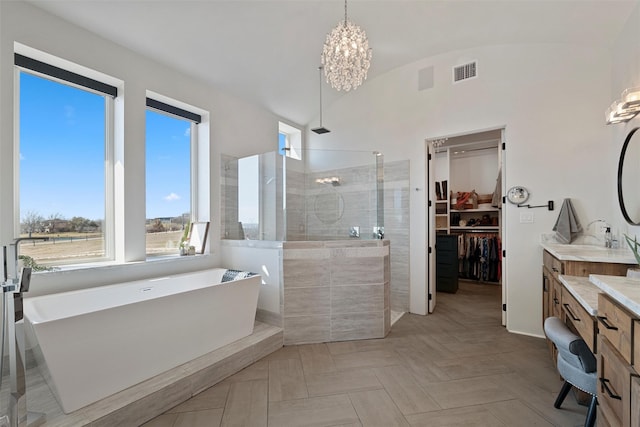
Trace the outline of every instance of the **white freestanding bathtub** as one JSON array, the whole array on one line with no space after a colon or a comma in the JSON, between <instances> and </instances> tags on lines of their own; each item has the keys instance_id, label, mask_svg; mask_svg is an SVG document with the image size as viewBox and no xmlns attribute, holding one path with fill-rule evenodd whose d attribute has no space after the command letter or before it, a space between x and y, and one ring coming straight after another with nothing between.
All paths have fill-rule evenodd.
<instances>
[{"instance_id":1,"label":"white freestanding bathtub","mask_svg":"<svg viewBox=\"0 0 640 427\"><path fill-rule=\"evenodd\" d=\"M25 323L38 341L34 351L44 375L65 413L69 413L187 362L251 334L253 328L261 279L259 275L222 283L225 269L214 269L199 272L162 277L24 299Z\"/></svg>"}]
</instances>

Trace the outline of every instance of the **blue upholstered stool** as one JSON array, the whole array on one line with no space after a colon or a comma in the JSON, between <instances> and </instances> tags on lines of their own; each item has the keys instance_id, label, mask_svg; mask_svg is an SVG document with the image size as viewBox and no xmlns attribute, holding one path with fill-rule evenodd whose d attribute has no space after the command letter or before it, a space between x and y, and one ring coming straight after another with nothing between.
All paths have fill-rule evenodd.
<instances>
[{"instance_id":1,"label":"blue upholstered stool","mask_svg":"<svg viewBox=\"0 0 640 427\"><path fill-rule=\"evenodd\" d=\"M585 423L585 427L591 427L595 424L597 400L596 396L597 384L597 364L596 359L584 340L572 332L558 317L548 317L544 323L544 330L546 335L555 345L558 351L557 360L557 368L559 373L565 381L559 394L554 404L554 408L559 408L573 385L592 396Z\"/></svg>"}]
</instances>

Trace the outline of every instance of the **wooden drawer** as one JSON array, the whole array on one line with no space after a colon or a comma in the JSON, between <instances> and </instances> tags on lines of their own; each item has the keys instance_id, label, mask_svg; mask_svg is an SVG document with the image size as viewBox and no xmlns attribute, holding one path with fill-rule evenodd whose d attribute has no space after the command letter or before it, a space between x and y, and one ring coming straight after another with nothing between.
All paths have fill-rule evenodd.
<instances>
[{"instance_id":1,"label":"wooden drawer","mask_svg":"<svg viewBox=\"0 0 640 427\"><path fill-rule=\"evenodd\" d=\"M613 346L622 356L627 363L632 364L632 315L622 308L607 295L600 293L598 297L598 309L599 333L605 336Z\"/></svg>"},{"instance_id":2,"label":"wooden drawer","mask_svg":"<svg viewBox=\"0 0 640 427\"><path fill-rule=\"evenodd\" d=\"M640 427L640 377L632 377L631 382L631 415L630 417L631 427Z\"/></svg>"},{"instance_id":3,"label":"wooden drawer","mask_svg":"<svg viewBox=\"0 0 640 427\"><path fill-rule=\"evenodd\" d=\"M631 379L634 372L619 353L607 339L599 334L598 348L599 348L597 369L598 375L597 396L599 405L606 418L611 425L629 427L631 414L630 405Z\"/></svg>"},{"instance_id":4,"label":"wooden drawer","mask_svg":"<svg viewBox=\"0 0 640 427\"><path fill-rule=\"evenodd\" d=\"M545 251L543 253L543 262L545 267L547 267L553 276L553 277L557 278L559 274L564 274L562 268L562 262L554 257L549 252Z\"/></svg>"},{"instance_id":5,"label":"wooden drawer","mask_svg":"<svg viewBox=\"0 0 640 427\"><path fill-rule=\"evenodd\" d=\"M569 291L563 286L562 289L562 303L563 309L566 315L566 320L572 323L578 333L585 341L593 353L596 353L596 333L597 329L595 323L595 319L587 313L587 312Z\"/></svg>"},{"instance_id":6,"label":"wooden drawer","mask_svg":"<svg viewBox=\"0 0 640 427\"><path fill-rule=\"evenodd\" d=\"M625 276L628 268L634 265L610 263L576 261L564 261L562 267L563 274L568 275L585 277L591 274L611 275L618 276Z\"/></svg>"}]
</instances>

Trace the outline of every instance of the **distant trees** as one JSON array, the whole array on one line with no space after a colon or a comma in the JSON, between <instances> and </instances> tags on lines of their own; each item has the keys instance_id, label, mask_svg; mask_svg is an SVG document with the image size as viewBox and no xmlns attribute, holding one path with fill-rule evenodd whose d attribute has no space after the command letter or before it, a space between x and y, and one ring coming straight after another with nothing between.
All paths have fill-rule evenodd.
<instances>
[{"instance_id":1,"label":"distant trees","mask_svg":"<svg viewBox=\"0 0 640 427\"><path fill-rule=\"evenodd\" d=\"M43 223L44 219L41 215L34 211L28 211L23 215L22 226L22 231L30 236L32 233L41 231L43 227Z\"/></svg>"},{"instance_id":2,"label":"distant trees","mask_svg":"<svg viewBox=\"0 0 640 427\"><path fill-rule=\"evenodd\" d=\"M155 219L154 221L148 229L148 232L152 233L163 232L166 230L165 227L160 219Z\"/></svg>"},{"instance_id":3,"label":"distant trees","mask_svg":"<svg viewBox=\"0 0 640 427\"><path fill-rule=\"evenodd\" d=\"M64 219L64 218L60 213L56 212L49 215L49 217L47 218L49 222L48 227L48 232L53 233L55 233L56 230L56 226L58 222Z\"/></svg>"},{"instance_id":4,"label":"distant trees","mask_svg":"<svg viewBox=\"0 0 640 427\"><path fill-rule=\"evenodd\" d=\"M73 231L80 233L84 231L87 227L91 226L91 220L88 219L83 217L75 216L70 220L70 224Z\"/></svg>"},{"instance_id":5,"label":"distant trees","mask_svg":"<svg viewBox=\"0 0 640 427\"><path fill-rule=\"evenodd\" d=\"M21 223L21 233L30 235L33 233L55 233L76 232L80 233L87 232L98 232L102 231L102 220L93 220L79 216L75 216L70 220L65 219L63 215L59 213L50 214L46 219L36 211L28 211L23 215Z\"/></svg>"}]
</instances>

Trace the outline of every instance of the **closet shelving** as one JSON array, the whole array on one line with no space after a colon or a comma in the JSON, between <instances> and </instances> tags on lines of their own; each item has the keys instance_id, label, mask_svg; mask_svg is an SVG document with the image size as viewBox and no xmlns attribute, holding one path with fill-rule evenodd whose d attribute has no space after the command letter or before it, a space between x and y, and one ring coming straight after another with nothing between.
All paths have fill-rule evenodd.
<instances>
[{"instance_id":1,"label":"closet shelving","mask_svg":"<svg viewBox=\"0 0 640 427\"><path fill-rule=\"evenodd\" d=\"M475 209L464 209L462 210L450 209L450 224L449 231L500 231L500 225L484 225L462 226L456 225L451 218L456 214L460 215L460 219L467 220L471 218L475 218L480 215L488 215L492 218L496 218L496 224L499 219L499 209L495 208L479 208Z\"/></svg>"}]
</instances>

